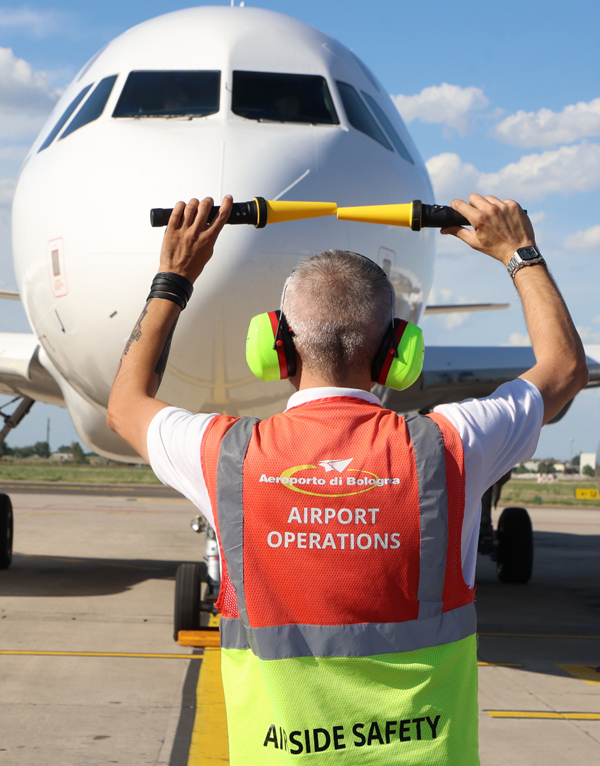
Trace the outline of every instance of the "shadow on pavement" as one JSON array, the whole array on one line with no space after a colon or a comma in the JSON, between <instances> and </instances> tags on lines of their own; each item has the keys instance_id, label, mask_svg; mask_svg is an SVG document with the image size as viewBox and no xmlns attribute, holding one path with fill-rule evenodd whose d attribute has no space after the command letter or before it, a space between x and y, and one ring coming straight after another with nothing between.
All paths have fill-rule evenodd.
<instances>
[{"instance_id":1,"label":"shadow on pavement","mask_svg":"<svg viewBox=\"0 0 600 766\"><path fill-rule=\"evenodd\" d=\"M132 559L104 559L50 556L33 556L14 553L12 565L9 569L0 571L0 594L4 597L56 597L95 596L115 594L128 590L140 582L152 579L174 580L177 568L181 561L140 560Z\"/></svg>"}]
</instances>

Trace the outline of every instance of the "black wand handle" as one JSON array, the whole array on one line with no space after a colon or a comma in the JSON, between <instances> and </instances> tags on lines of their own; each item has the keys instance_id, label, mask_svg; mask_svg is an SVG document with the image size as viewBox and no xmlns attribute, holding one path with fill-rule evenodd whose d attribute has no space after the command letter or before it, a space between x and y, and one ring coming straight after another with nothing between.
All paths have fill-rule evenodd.
<instances>
[{"instance_id":1,"label":"black wand handle","mask_svg":"<svg viewBox=\"0 0 600 766\"><path fill-rule=\"evenodd\" d=\"M471 226L470 222L463 216L455 210L449 206L424 204L417 200L413 202L413 214L412 229L417 231L424 227L435 228L442 228L454 226Z\"/></svg>"},{"instance_id":2,"label":"black wand handle","mask_svg":"<svg viewBox=\"0 0 600 766\"><path fill-rule=\"evenodd\" d=\"M246 224L257 226L259 214L257 202L253 200L248 202L234 203L230 216L227 223L231 225ZM153 208L150 212L150 221L152 227L161 227L167 225L173 209ZM219 212L220 206L213 206L208 217L208 223L212 222Z\"/></svg>"},{"instance_id":3,"label":"black wand handle","mask_svg":"<svg viewBox=\"0 0 600 766\"><path fill-rule=\"evenodd\" d=\"M466 218L449 206L422 204L421 223L421 227L443 228L453 226L469 226L471 225Z\"/></svg>"}]
</instances>

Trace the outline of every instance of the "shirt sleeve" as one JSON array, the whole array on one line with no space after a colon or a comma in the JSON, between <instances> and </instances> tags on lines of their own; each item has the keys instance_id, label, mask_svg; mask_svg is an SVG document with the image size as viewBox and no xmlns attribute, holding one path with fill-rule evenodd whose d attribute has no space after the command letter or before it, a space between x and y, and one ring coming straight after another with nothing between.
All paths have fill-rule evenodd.
<instances>
[{"instance_id":1,"label":"shirt sleeve","mask_svg":"<svg viewBox=\"0 0 600 766\"><path fill-rule=\"evenodd\" d=\"M214 529L214 515L201 465L201 443L209 423L215 415L207 414L193 414L186 410L173 407L165 407L151 421L147 435L147 446L150 464L154 472L162 483L178 491L191 501L205 517Z\"/></svg>"},{"instance_id":2,"label":"shirt sleeve","mask_svg":"<svg viewBox=\"0 0 600 766\"><path fill-rule=\"evenodd\" d=\"M481 500L483 493L519 462L529 459L534 453L538 443L543 420L544 408L541 394L534 384L523 379L517 379L500 386L490 397L437 406L434 411L443 415L457 428L463 444L466 485L465 490L465 510L462 534L462 548L463 574L466 582L473 586L479 531Z\"/></svg>"}]
</instances>

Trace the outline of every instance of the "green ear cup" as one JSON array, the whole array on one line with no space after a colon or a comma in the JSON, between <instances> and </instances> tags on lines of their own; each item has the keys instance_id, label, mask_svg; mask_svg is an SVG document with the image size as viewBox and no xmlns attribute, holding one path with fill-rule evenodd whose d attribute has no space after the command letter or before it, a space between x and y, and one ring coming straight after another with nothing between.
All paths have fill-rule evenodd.
<instances>
[{"instance_id":1,"label":"green ear cup","mask_svg":"<svg viewBox=\"0 0 600 766\"><path fill-rule=\"evenodd\" d=\"M417 326L407 322L398 343L398 357L392 360L384 385L395 390L403 390L411 386L418 378L422 371L424 354L424 343L422 330Z\"/></svg>"},{"instance_id":2,"label":"green ear cup","mask_svg":"<svg viewBox=\"0 0 600 766\"><path fill-rule=\"evenodd\" d=\"M253 317L249 326L246 344L246 359L251 371L255 376L264 381L280 380L282 376L278 350L274 349L275 335L271 314L276 312L268 312Z\"/></svg>"}]
</instances>

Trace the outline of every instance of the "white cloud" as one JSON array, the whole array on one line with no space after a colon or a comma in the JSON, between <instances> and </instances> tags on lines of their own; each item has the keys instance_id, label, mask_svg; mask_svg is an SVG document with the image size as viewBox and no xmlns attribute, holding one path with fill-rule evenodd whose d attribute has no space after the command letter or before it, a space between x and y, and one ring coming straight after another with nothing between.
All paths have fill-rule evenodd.
<instances>
[{"instance_id":1,"label":"white cloud","mask_svg":"<svg viewBox=\"0 0 600 766\"><path fill-rule=\"evenodd\" d=\"M11 205L16 184L14 179L9 178L0 179L0 208L7 208Z\"/></svg>"},{"instance_id":2,"label":"white cloud","mask_svg":"<svg viewBox=\"0 0 600 766\"><path fill-rule=\"evenodd\" d=\"M17 9L0 9L0 29L5 29L22 30L36 38L44 37L54 33L60 31L62 16L56 12L48 11L35 10L25 7Z\"/></svg>"},{"instance_id":3,"label":"white cloud","mask_svg":"<svg viewBox=\"0 0 600 766\"><path fill-rule=\"evenodd\" d=\"M596 330L589 326L577 326L576 329L580 336L583 343L587 345L600 344L600 330Z\"/></svg>"},{"instance_id":4,"label":"white cloud","mask_svg":"<svg viewBox=\"0 0 600 766\"><path fill-rule=\"evenodd\" d=\"M45 112L52 108L56 100L56 96L49 85L44 72L35 72L29 63L22 59L16 57L11 49L0 47L0 105L4 107L25 108Z\"/></svg>"},{"instance_id":5,"label":"white cloud","mask_svg":"<svg viewBox=\"0 0 600 766\"><path fill-rule=\"evenodd\" d=\"M438 295L432 286L428 298L427 305L445 305L464 304L470 302L463 296L457 297L453 291L446 288L441 288ZM469 316L470 312L450 312L445 314L428 316L426 318L428 322L438 320L442 320L445 330L452 330L462 325ZM461 244L458 240L454 240Z\"/></svg>"},{"instance_id":6,"label":"white cloud","mask_svg":"<svg viewBox=\"0 0 600 766\"><path fill-rule=\"evenodd\" d=\"M535 147L545 148L560 144L567 144L588 137L600 136L600 97L588 102L582 102L567 106L559 113L546 108L533 112L520 111L507 117L494 127L492 134L495 138L506 143L526 148Z\"/></svg>"},{"instance_id":7,"label":"white cloud","mask_svg":"<svg viewBox=\"0 0 600 766\"><path fill-rule=\"evenodd\" d=\"M58 99L58 92L52 89L43 72L35 72L29 63L22 59L16 57L11 49L0 47L0 140L23 140L34 136L41 128Z\"/></svg>"},{"instance_id":8,"label":"white cloud","mask_svg":"<svg viewBox=\"0 0 600 766\"><path fill-rule=\"evenodd\" d=\"M546 217L546 213L543 211L536 211L535 213L529 212L529 218L533 224L541 223Z\"/></svg>"},{"instance_id":9,"label":"white cloud","mask_svg":"<svg viewBox=\"0 0 600 766\"><path fill-rule=\"evenodd\" d=\"M528 335L520 332L515 332L510 334L509 338L509 342L502 345L509 346L531 346L531 342Z\"/></svg>"},{"instance_id":10,"label":"white cloud","mask_svg":"<svg viewBox=\"0 0 600 766\"><path fill-rule=\"evenodd\" d=\"M468 199L469 194L480 190L479 181L482 174L471 164L463 162L457 153L443 153L429 159L426 164L434 189L436 200L443 201L447 204L454 198Z\"/></svg>"},{"instance_id":11,"label":"white cloud","mask_svg":"<svg viewBox=\"0 0 600 766\"><path fill-rule=\"evenodd\" d=\"M467 198L470 193L492 194L502 198L513 198L519 200L539 200L554 192L567 195L573 192L586 192L600 186L600 144L584 142L576 145L536 154L525 155L517 162L507 165L496 172L484 173L471 164L463 162L457 154L446 153L430 158L426 164L430 174L437 200L448 201L456 197Z\"/></svg>"},{"instance_id":12,"label":"white cloud","mask_svg":"<svg viewBox=\"0 0 600 766\"><path fill-rule=\"evenodd\" d=\"M563 242L563 248L569 250L589 250L600 249L600 225L596 225L585 230L581 230L574 234L566 237Z\"/></svg>"},{"instance_id":13,"label":"white cloud","mask_svg":"<svg viewBox=\"0 0 600 766\"><path fill-rule=\"evenodd\" d=\"M391 97L406 123L410 123L415 119L419 119L425 122L441 124L448 128L455 130L461 135L468 133L470 117L490 104L482 89L473 86L463 88L443 82L442 85L426 87L418 94L407 96L401 94Z\"/></svg>"}]
</instances>

